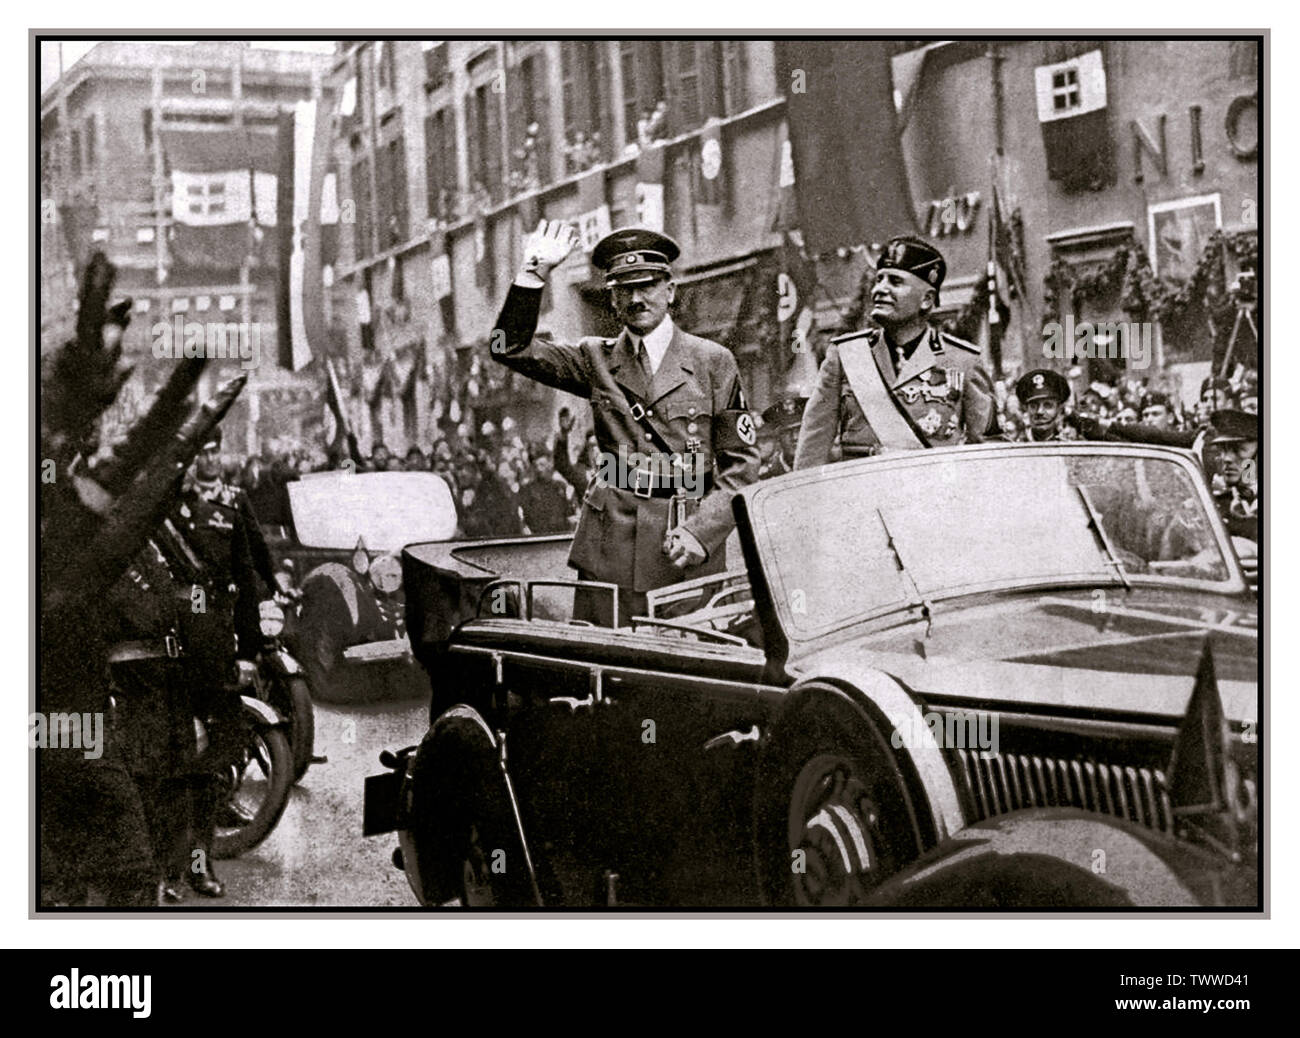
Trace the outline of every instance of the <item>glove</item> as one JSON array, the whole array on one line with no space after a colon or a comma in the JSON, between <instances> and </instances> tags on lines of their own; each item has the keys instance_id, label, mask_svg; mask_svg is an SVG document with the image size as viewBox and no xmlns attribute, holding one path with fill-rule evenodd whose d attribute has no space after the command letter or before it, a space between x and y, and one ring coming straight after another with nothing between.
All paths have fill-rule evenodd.
<instances>
[{"instance_id":1,"label":"glove","mask_svg":"<svg viewBox=\"0 0 1300 1038\"><path fill-rule=\"evenodd\" d=\"M523 266L515 283L528 287L538 288L543 286L550 272L563 261L578 244L577 233L570 223L563 221L547 221L543 219L539 223L537 229L525 240L523 254Z\"/></svg>"}]
</instances>

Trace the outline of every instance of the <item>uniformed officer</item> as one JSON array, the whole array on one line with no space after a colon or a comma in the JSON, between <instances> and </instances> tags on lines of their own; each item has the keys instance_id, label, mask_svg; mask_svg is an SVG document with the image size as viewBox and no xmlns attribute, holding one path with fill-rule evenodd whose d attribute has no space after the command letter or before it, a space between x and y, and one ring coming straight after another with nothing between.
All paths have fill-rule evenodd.
<instances>
[{"instance_id":1,"label":"uniformed officer","mask_svg":"<svg viewBox=\"0 0 1300 1038\"><path fill-rule=\"evenodd\" d=\"M1069 401L1071 393L1069 382L1060 374L1049 369L1038 369L1026 373L1016 382L1015 391L1028 422L1025 432L1020 438L1027 442L1045 442L1077 439L1073 429L1067 426L1064 420L1064 406Z\"/></svg>"},{"instance_id":2,"label":"uniformed officer","mask_svg":"<svg viewBox=\"0 0 1300 1038\"><path fill-rule=\"evenodd\" d=\"M1225 526L1231 535L1258 541L1258 491L1257 482L1258 416L1235 410L1219 410L1211 416L1209 437L1206 454L1210 464L1212 492Z\"/></svg>"},{"instance_id":3,"label":"uniformed officer","mask_svg":"<svg viewBox=\"0 0 1300 1038\"><path fill-rule=\"evenodd\" d=\"M995 401L991 381L980 363L980 348L930 326L929 318L937 303L946 268L942 255L929 243L909 235L892 238L883 249L871 295L871 318L878 326L833 339L820 369L818 381L805 410L794 461L795 469L824 465L832 459L832 448L838 437L844 460L892 450L981 441L995 429Z\"/></svg>"},{"instance_id":4,"label":"uniformed officer","mask_svg":"<svg viewBox=\"0 0 1300 1038\"><path fill-rule=\"evenodd\" d=\"M229 800L229 789L217 775L242 752L243 727L239 695L234 689L236 656L252 659L258 651L257 582L259 575L272 593L277 588L271 556L246 495L239 487L226 485L221 478L221 433L218 427L196 457L193 481L184 488L172 519L201 564L204 583L195 589L195 607L181 612L186 669L193 686L198 708L208 721L209 750L198 765L204 772L196 781L193 797L193 831L196 848L204 852L186 875L191 887L204 896L223 897L225 888L212 870L212 843L220 814L239 811ZM234 818L230 821L240 824L248 819Z\"/></svg>"},{"instance_id":5,"label":"uniformed officer","mask_svg":"<svg viewBox=\"0 0 1300 1038\"><path fill-rule=\"evenodd\" d=\"M590 399L600 457L585 497L569 560L582 578L617 584L620 622L645 612L645 593L668 584L725 569L725 541L734 524L730 500L737 490L756 479L758 467L757 428L746 406L735 358L725 347L677 328L667 313L676 293L670 265L681 250L668 236L637 228L620 229L603 238L592 251L592 265L602 270L624 330L614 339L588 337L569 345L535 337L542 290L549 272L566 258L578 241L571 225L544 220L525 244L523 268L508 293L490 341L491 358L548 386ZM608 597L583 596L574 611L598 622L608 623Z\"/></svg>"},{"instance_id":6,"label":"uniformed officer","mask_svg":"<svg viewBox=\"0 0 1300 1038\"><path fill-rule=\"evenodd\" d=\"M765 437L770 436L773 442L770 458L766 454L760 468L759 479L765 479L793 471L793 463L801 422L807 402L806 398L785 397L772 404L762 412L763 425L759 433Z\"/></svg>"}]
</instances>

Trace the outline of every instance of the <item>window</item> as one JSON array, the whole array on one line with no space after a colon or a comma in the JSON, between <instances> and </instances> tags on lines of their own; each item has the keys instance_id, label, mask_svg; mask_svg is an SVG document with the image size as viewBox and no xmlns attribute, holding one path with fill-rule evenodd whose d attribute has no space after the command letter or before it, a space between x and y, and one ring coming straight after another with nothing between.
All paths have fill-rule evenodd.
<instances>
[{"instance_id":1,"label":"window","mask_svg":"<svg viewBox=\"0 0 1300 1038\"><path fill-rule=\"evenodd\" d=\"M480 85L472 92L468 109L471 191L477 193L486 192L487 197L494 203L502 198L502 166L499 105L498 96L492 89L492 80Z\"/></svg>"},{"instance_id":2,"label":"window","mask_svg":"<svg viewBox=\"0 0 1300 1038\"><path fill-rule=\"evenodd\" d=\"M431 91L439 88L444 85L449 78L449 68L447 46L444 42L424 41L424 54L426 85L426 89Z\"/></svg>"},{"instance_id":3,"label":"window","mask_svg":"<svg viewBox=\"0 0 1300 1038\"><path fill-rule=\"evenodd\" d=\"M688 132L701 126L709 117L724 113L719 91L721 76L721 51L717 41L684 40L665 42L665 69L670 97L669 111L671 132L675 135Z\"/></svg>"},{"instance_id":4,"label":"window","mask_svg":"<svg viewBox=\"0 0 1300 1038\"><path fill-rule=\"evenodd\" d=\"M533 189L551 181L550 141L544 53L532 53L523 58L512 72L507 87L508 126L509 187L511 194Z\"/></svg>"},{"instance_id":5,"label":"window","mask_svg":"<svg viewBox=\"0 0 1300 1038\"><path fill-rule=\"evenodd\" d=\"M742 41L722 41L720 45L722 55L725 113L731 115L740 113L748 107L747 73L748 73L746 44Z\"/></svg>"},{"instance_id":6,"label":"window","mask_svg":"<svg viewBox=\"0 0 1300 1038\"><path fill-rule=\"evenodd\" d=\"M378 164L378 188L380 208L380 249L387 249L404 242L408 236L408 210L404 139L399 135L382 146L377 156Z\"/></svg>"},{"instance_id":7,"label":"window","mask_svg":"<svg viewBox=\"0 0 1300 1038\"><path fill-rule=\"evenodd\" d=\"M574 173L588 169L604 160L608 138L605 113L606 92L603 84L601 50L603 43L583 40L569 40L562 43L561 54L562 97L564 118L564 144L566 156L566 173Z\"/></svg>"},{"instance_id":8,"label":"window","mask_svg":"<svg viewBox=\"0 0 1300 1038\"><path fill-rule=\"evenodd\" d=\"M372 254L373 248L371 241L372 205L368 156L362 155L354 159L351 169L351 186L356 212L354 239L355 258L359 260Z\"/></svg>"},{"instance_id":9,"label":"window","mask_svg":"<svg viewBox=\"0 0 1300 1038\"><path fill-rule=\"evenodd\" d=\"M456 217L457 174L456 167L456 146L454 113L450 108L442 107L425 118L426 176L427 213L430 218L445 222L452 222Z\"/></svg>"},{"instance_id":10,"label":"window","mask_svg":"<svg viewBox=\"0 0 1300 1038\"><path fill-rule=\"evenodd\" d=\"M92 113L85 118L85 147L86 151L85 164L87 171L93 173L95 169L96 157L96 116Z\"/></svg>"},{"instance_id":11,"label":"window","mask_svg":"<svg viewBox=\"0 0 1300 1038\"><path fill-rule=\"evenodd\" d=\"M666 100L664 85L662 45L657 41L626 41L620 44L620 56L623 84L623 104L627 141L636 141L643 146L652 141L667 137Z\"/></svg>"},{"instance_id":12,"label":"window","mask_svg":"<svg viewBox=\"0 0 1300 1038\"><path fill-rule=\"evenodd\" d=\"M1074 68L1066 68L1053 73L1052 85L1053 107L1055 112L1060 112L1079 107L1081 102L1078 78L1078 70Z\"/></svg>"}]
</instances>

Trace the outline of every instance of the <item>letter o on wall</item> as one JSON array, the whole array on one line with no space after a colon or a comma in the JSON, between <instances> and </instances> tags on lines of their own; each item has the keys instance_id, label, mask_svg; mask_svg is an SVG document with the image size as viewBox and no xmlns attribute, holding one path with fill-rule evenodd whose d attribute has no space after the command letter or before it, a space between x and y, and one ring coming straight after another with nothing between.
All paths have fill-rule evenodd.
<instances>
[{"instance_id":1,"label":"letter o on wall","mask_svg":"<svg viewBox=\"0 0 1300 1038\"><path fill-rule=\"evenodd\" d=\"M1258 150L1258 101L1256 95L1241 95L1233 99L1228 108L1225 120L1225 128L1229 143L1235 155L1242 159L1256 158Z\"/></svg>"}]
</instances>

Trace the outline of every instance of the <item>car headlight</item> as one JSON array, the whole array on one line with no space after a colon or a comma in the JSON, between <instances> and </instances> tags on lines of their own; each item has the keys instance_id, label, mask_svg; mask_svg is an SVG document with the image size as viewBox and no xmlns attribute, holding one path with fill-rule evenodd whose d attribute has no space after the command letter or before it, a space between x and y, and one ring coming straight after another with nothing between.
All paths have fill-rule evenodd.
<instances>
[{"instance_id":1,"label":"car headlight","mask_svg":"<svg viewBox=\"0 0 1300 1038\"><path fill-rule=\"evenodd\" d=\"M259 624L262 635L268 637L278 636L283 630L285 623L285 615L279 604L273 600L267 600L260 603L259 608Z\"/></svg>"},{"instance_id":2,"label":"car headlight","mask_svg":"<svg viewBox=\"0 0 1300 1038\"><path fill-rule=\"evenodd\" d=\"M400 589L402 577L400 561L392 555L384 555L373 560L370 565L369 572L370 580L377 591L386 594L390 594Z\"/></svg>"}]
</instances>

